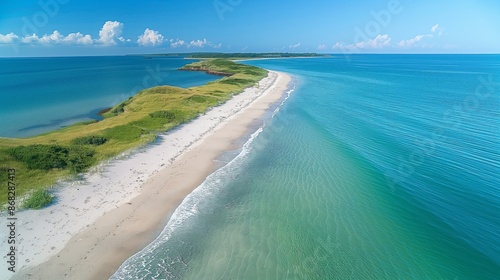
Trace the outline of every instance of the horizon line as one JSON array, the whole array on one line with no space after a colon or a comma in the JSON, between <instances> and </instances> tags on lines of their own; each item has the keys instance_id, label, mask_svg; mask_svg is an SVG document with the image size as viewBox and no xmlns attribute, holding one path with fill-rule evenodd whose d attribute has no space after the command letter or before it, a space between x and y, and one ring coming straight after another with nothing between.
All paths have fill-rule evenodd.
<instances>
[{"instance_id":1,"label":"horizon line","mask_svg":"<svg viewBox=\"0 0 500 280\"><path fill-rule=\"evenodd\" d=\"M0 56L0 59L11 58L43 58L82 57L109 57L132 56L137 56L170 55L176 55L180 56L192 54L201 54L205 53L210 54L265 54L310 54L344 56L371 55L500 55L500 52L496 53L328 53L306 52L210 52L190 52L168 53L142 53L118 54L96 55L74 55L44 56ZM292 59L293 57L284 57L279 59L288 58ZM310 57L313 58L319 58L317 57ZM200 59L198 58L192 58L195 59ZM272 59L273 57L268 58Z\"/></svg>"}]
</instances>

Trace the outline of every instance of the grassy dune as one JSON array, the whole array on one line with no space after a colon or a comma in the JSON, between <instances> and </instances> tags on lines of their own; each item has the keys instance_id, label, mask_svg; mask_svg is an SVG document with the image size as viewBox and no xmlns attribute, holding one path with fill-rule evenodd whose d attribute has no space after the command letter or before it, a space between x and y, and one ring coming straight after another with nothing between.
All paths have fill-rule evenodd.
<instances>
[{"instance_id":1,"label":"grassy dune","mask_svg":"<svg viewBox=\"0 0 500 280\"><path fill-rule=\"evenodd\" d=\"M159 132L164 132L193 119L210 108L225 102L234 95L253 85L268 74L266 70L255 67L243 65L222 59L217 59L197 62L183 67L187 70L212 72L227 76L202 86L187 88L160 86L144 90L105 113L102 121L80 123L41 135L23 139L0 138L0 182L7 182L7 169L16 168L17 197L19 197L30 192L49 187L57 181L84 171L101 161L115 156L123 152L153 141ZM0 192L1 206L7 202L7 188L1 187Z\"/></svg>"}]
</instances>

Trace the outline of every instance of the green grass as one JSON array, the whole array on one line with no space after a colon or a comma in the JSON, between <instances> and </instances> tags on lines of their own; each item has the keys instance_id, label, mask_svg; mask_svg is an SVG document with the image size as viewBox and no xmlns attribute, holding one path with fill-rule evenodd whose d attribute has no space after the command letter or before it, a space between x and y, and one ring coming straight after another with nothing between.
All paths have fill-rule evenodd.
<instances>
[{"instance_id":1,"label":"green grass","mask_svg":"<svg viewBox=\"0 0 500 280\"><path fill-rule=\"evenodd\" d=\"M115 141L128 142L133 142L139 140L142 135L145 131L132 123L131 123L126 124L112 127L104 130L103 133L104 137L111 139Z\"/></svg>"},{"instance_id":2,"label":"green grass","mask_svg":"<svg viewBox=\"0 0 500 280\"><path fill-rule=\"evenodd\" d=\"M99 146L104 144L107 140L107 138L101 136L91 135L89 136L87 136L76 138L73 140L72 139L72 144L77 145L90 145Z\"/></svg>"},{"instance_id":3,"label":"green grass","mask_svg":"<svg viewBox=\"0 0 500 280\"><path fill-rule=\"evenodd\" d=\"M19 197L31 191L43 190L52 185L58 180L70 177L77 173L85 171L99 162L108 159L126 151L154 141L158 133L166 131L195 118L209 109L227 101L234 95L255 84L267 75L267 71L256 67L239 64L223 59L214 59L186 65L187 69L202 71L210 70L231 75L202 86L183 88L168 86L160 86L143 90L134 96L115 106L109 111L103 114L103 120L75 124L61 129L33 137L20 139L8 138L0 138L0 183L7 180L7 169L16 168L17 197ZM7 188L0 188L0 207L6 206L7 198Z\"/></svg>"},{"instance_id":4,"label":"green grass","mask_svg":"<svg viewBox=\"0 0 500 280\"><path fill-rule=\"evenodd\" d=\"M43 189L36 189L31 196L23 203L23 207L29 209L40 209L45 207L51 204L54 200L54 196L48 193L47 190Z\"/></svg>"},{"instance_id":5,"label":"green grass","mask_svg":"<svg viewBox=\"0 0 500 280\"><path fill-rule=\"evenodd\" d=\"M176 117L175 113L176 112L163 110L164 111L157 111L149 114L150 117L154 119L165 119L169 121L172 121L176 119Z\"/></svg>"}]
</instances>

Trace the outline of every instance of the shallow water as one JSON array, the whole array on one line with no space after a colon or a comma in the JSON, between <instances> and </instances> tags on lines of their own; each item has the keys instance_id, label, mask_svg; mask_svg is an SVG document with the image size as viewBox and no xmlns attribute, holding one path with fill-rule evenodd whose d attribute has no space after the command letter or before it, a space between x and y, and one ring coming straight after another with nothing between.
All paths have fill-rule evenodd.
<instances>
[{"instance_id":1,"label":"shallow water","mask_svg":"<svg viewBox=\"0 0 500 280\"><path fill-rule=\"evenodd\" d=\"M359 55L349 57L251 61L246 63L270 69L288 72L297 78L297 87L279 111L247 142L239 155L227 165L212 175L184 201L158 239L124 264L111 279L496 279L500 273L500 117L500 56L382 55Z\"/></svg>"},{"instance_id":2,"label":"shallow water","mask_svg":"<svg viewBox=\"0 0 500 280\"><path fill-rule=\"evenodd\" d=\"M0 137L24 137L36 135L76 123L100 118L97 113L103 109L111 107L125 100L143 89L159 85L170 85L184 87L198 86L220 78L215 76L200 72L177 71L178 68L193 61L180 58L158 58L146 59L141 56L116 56L114 57L69 57L47 58L0 58L0 119Z\"/></svg>"}]
</instances>

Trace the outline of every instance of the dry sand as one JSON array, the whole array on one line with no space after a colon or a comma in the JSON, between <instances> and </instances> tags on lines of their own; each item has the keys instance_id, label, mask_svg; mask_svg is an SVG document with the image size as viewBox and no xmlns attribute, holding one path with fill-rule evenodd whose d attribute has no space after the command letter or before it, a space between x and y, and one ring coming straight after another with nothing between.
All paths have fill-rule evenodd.
<instances>
[{"instance_id":1,"label":"dry sand","mask_svg":"<svg viewBox=\"0 0 500 280\"><path fill-rule=\"evenodd\" d=\"M18 266L14 279L108 279L126 259L139 251L157 237L181 201L198 186L217 168L213 161L223 152L232 149L235 140L246 134L250 125L262 116L271 105L282 97L291 79L287 74L272 71L256 86L248 89L191 122L161 136L158 143L101 165L92 173L86 175L79 181L62 183L57 191L58 203L45 209L36 211L25 211L18 213ZM7 272L5 255L0 274L0 279L8 279L14 275ZM7 247L5 236L0 236L3 248Z\"/></svg>"}]
</instances>

